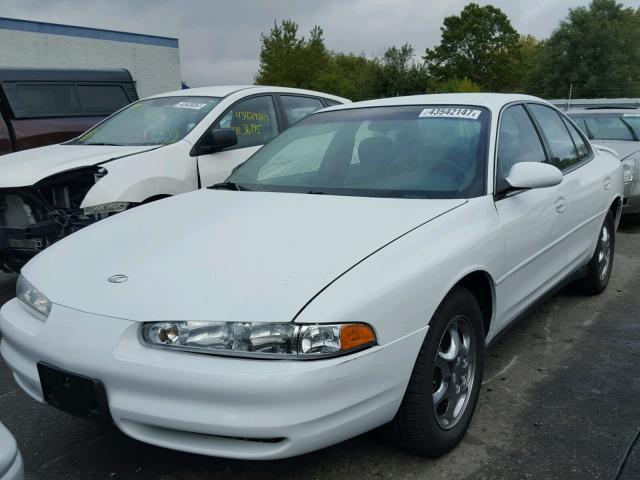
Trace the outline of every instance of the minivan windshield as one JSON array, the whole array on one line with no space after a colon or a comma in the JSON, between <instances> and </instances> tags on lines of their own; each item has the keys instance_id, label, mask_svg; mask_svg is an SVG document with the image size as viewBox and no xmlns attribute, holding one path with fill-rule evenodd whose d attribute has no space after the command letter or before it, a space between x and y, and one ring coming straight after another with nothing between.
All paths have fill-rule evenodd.
<instances>
[{"instance_id":1,"label":"minivan windshield","mask_svg":"<svg viewBox=\"0 0 640 480\"><path fill-rule=\"evenodd\" d=\"M483 195L485 188L489 113L485 108L468 106L422 106L375 107L351 109L312 114L281 134L256 153L234 173L219 188L231 186L238 190L251 190L322 194L412 198L466 198Z\"/></svg>"},{"instance_id":2,"label":"minivan windshield","mask_svg":"<svg viewBox=\"0 0 640 480\"><path fill-rule=\"evenodd\" d=\"M222 99L215 97L177 96L155 98L139 101L118 112L103 122L71 142L72 144L91 145L163 145L173 143L183 139Z\"/></svg>"},{"instance_id":3,"label":"minivan windshield","mask_svg":"<svg viewBox=\"0 0 640 480\"><path fill-rule=\"evenodd\" d=\"M591 140L600 140L637 141L640 139L640 113L630 113L592 113L568 114Z\"/></svg>"}]
</instances>

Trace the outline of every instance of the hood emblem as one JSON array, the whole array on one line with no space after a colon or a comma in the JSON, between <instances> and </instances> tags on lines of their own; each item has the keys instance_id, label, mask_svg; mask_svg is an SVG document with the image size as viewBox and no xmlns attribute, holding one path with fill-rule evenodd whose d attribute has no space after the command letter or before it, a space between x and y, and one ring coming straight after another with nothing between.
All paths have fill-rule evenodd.
<instances>
[{"instance_id":1,"label":"hood emblem","mask_svg":"<svg viewBox=\"0 0 640 480\"><path fill-rule=\"evenodd\" d=\"M122 274L117 274L107 278L108 282L113 283L124 283L129 279L128 275Z\"/></svg>"}]
</instances>

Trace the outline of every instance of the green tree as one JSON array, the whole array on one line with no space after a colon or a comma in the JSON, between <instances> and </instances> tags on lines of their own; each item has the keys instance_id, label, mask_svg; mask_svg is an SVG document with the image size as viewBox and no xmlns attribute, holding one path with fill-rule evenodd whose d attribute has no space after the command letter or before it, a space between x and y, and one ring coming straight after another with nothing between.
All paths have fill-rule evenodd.
<instances>
[{"instance_id":1,"label":"green tree","mask_svg":"<svg viewBox=\"0 0 640 480\"><path fill-rule=\"evenodd\" d=\"M357 101L375 98L376 94L376 71L377 66L374 60L369 59L362 55L338 53L332 53L330 59L328 66L324 71L320 72L318 77L313 84L313 89L337 95Z\"/></svg>"},{"instance_id":2,"label":"green tree","mask_svg":"<svg viewBox=\"0 0 640 480\"><path fill-rule=\"evenodd\" d=\"M589 6L571 9L568 16L543 44L530 81L532 93L549 98L566 98L572 88L572 97L640 97L640 78L638 69L640 64L640 10L625 8L614 0L593 0Z\"/></svg>"},{"instance_id":3,"label":"green tree","mask_svg":"<svg viewBox=\"0 0 640 480\"><path fill-rule=\"evenodd\" d=\"M319 74L326 69L330 61L330 53L324 45L323 32L319 26L315 26L311 31L308 39L298 37L298 26L293 20L283 20L279 26L276 22L268 35L261 35L261 48L259 69L254 79L256 84L286 86L300 88L310 88Z\"/></svg>"},{"instance_id":4,"label":"green tree","mask_svg":"<svg viewBox=\"0 0 640 480\"><path fill-rule=\"evenodd\" d=\"M532 35L522 35L519 40L519 54L518 59L519 82L514 91L523 92L529 92L535 89L535 85L533 84L532 73L536 67L542 47L542 43Z\"/></svg>"},{"instance_id":5,"label":"green tree","mask_svg":"<svg viewBox=\"0 0 640 480\"><path fill-rule=\"evenodd\" d=\"M374 90L376 97L386 97L408 95L422 93L426 92L427 80L426 71L423 64L415 61L414 56L414 48L407 43L399 47L393 46L387 49L381 57L375 60L376 68L376 84Z\"/></svg>"},{"instance_id":6,"label":"green tree","mask_svg":"<svg viewBox=\"0 0 640 480\"><path fill-rule=\"evenodd\" d=\"M451 79L460 79L467 78L480 86L483 90L496 91L512 91L520 82L521 73L518 68L520 46L518 33L512 26L508 17L499 9L490 5L480 7L477 3L469 3L461 12L459 16L447 16L441 29L441 43L432 49L427 49L424 57L428 71L435 82L442 82Z\"/></svg>"},{"instance_id":7,"label":"green tree","mask_svg":"<svg viewBox=\"0 0 640 480\"><path fill-rule=\"evenodd\" d=\"M468 78L466 77L462 79L451 79L438 83L434 83L432 87L434 93L474 93L481 92L481 87Z\"/></svg>"}]
</instances>

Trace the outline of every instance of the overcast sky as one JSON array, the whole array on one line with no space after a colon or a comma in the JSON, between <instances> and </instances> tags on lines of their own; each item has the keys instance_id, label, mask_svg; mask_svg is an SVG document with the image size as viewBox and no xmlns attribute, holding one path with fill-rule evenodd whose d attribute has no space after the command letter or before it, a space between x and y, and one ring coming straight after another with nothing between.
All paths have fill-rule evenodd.
<instances>
[{"instance_id":1,"label":"overcast sky","mask_svg":"<svg viewBox=\"0 0 640 480\"><path fill-rule=\"evenodd\" d=\"M418 54L439 42L441 25L445 16L456 14L469 2L465 0L269 0L258 1L238 0L227 1L203 0L0 0L0 16L174 37L179 38L183 79L191 86L252 83L258 64L260 33L268 32L275 20L290 18L300 24L300 30L305 36L315 24L323 28L327 47L336 51L362 53L371 56L378 55L388 46L411 42ZM515 28L522 34L531 34L539 38L547 37L572 7L587 5L590 0L494 0L490 2L479 0L480 5L490 3L502 9L510 18ZM639 8L640 0L623 0L625 6Z\"/></svg>"}]
</instances>

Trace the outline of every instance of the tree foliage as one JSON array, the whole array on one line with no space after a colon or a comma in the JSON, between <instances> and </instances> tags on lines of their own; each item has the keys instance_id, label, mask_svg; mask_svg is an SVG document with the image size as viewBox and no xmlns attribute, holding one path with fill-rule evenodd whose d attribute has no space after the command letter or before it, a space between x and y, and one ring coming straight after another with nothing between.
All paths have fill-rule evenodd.
<instances>
[{"instance_id":1,"label":"tree foliage","mask_svg":"<svg viewBox=\"0 0 640 480\"><path fill-rule=\"evenodd\" d=\"M401 96L421 93L425 93L427 84L427 78L426 71L423 64L416 61L414 57L414 48L407 43L399 47L393 46L387 49L381 57L375 60L375 95L379 97L384 97Z\"/></svg>"},{"instance_id":2,"label":"tree foliage","mask_svg":"<svg viewBox=\"0 0 640 480\"><path fill-rule=\"evenodd\" d=\"M433 93L476 93L481 91L481 87L468 78L466 77L462 79L453 78L445 81L438 82L433 84Z\"/></svg>"},{"instance_id":3,"label":"tree foliage","mask_svg":"<svg viewBox=\"0 0 640 480\"><path fill-rule=\"evenodd\" d=\"M261 36L260 66L255 78L256 84L285 86L299 88L310 88L314 79L318 74L326 69L330 61L330 54L325 47L322 29L318 26L313 28L308 39L298 37L298 26L293 20L283 20L280 26L275 22L269 34Z\"/></svg>"},{"instance_id":4,"label":"tree foliage","mask_svg":"<svg viewBox=\"0 0 640 480\"><path fill-rule=\"evenodd\" d=\"M640 77L638 70L640 63L640 11L625 7L614 0L593 0L588 8L583 7L571 9L568 16L553 33L549 39L543 42L538 61L533 68L530 85L532 93L550 98L567 96L571 87L573 97L601 97L640 96Z\"/></svg>"},{"instance_id":5,"label":"tree foliage","mask_svg":"<svg viewBox=\"0 0 640 480\"><path fill-rule=\"evenodd\" d=\"M490 5L480 6L475 3L469 3L461 12L459 16L447 16L441 29L441 43L432 49L427 49L424 58L429 73L435 82L467 78L478 85L484 90L495 91L510 91L520 82L519 61L520 51L519 34L512 26L508 17L499 9Z\"/></svg>"},{"instance_id":6,"label":"tree foliage","mask_svg":"<svg viewBox=\"0 0 640 480\"><path fill-rule=\"evenodd\" d=\"M424 57L418 59L411 44L389 47L378 57L330 51L325 46L322 29L316 25L307 37L299 36L297 24L292 20L275 23L268 34L261 36L260 65L255 77L255 83L314 89L356 100L433 92L472 92L485 91L530 93L547 98L567 96L572 85L574 97L607 97L640 96L640 9L626 8L614 0L593 0L589 6L572 9L549 38L541 41L530 35L519 35L503 12L494 6L470 3L457 15L446 17L442 26L440 44L426 51Z\"/></svg>"}]
</instances>

